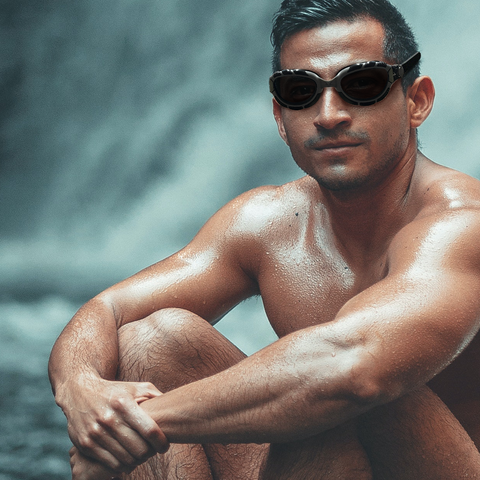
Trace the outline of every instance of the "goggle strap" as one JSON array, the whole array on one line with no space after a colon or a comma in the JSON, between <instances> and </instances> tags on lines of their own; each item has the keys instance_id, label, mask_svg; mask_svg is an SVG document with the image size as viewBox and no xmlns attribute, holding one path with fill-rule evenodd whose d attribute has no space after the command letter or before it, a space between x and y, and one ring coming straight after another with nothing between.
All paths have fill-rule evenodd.
<instances>
[{"instance_id":1,"label":"goggle strap","mask_svg":"<svg viewBox=\"0 0 480 480\"><path fill-rule=\"evenodd\" d=\"M403 73L404 75L411 71L419 61L421 57L421 54L422 53L418 52L404 62L401 66L402 68L403 66Z\"/></svg>"}]
</instances>

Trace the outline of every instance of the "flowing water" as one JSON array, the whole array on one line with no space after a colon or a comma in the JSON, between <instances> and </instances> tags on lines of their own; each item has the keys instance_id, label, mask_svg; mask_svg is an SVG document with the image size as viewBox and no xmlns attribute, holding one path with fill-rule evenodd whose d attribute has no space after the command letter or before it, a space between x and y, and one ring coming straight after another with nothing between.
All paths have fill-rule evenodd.
<instances>
[{"instance_id":1,"label":"flowing water","mask_svg":"<svg viewBox=\"0 0 480 480\"><path fill-rule=\"evenodd\" d=\"M180 249L215 210L242 191L267 183L279 184L301 175L275 131L267 82L270 71L269 22L279 0L201 0L81 0L73 3L56 0L0 0L0 329L0 479L69 479L68 453L69 443L63 415L54 403L45 372L51 346L67 321L84 301L107 286ZM477 89L480 67L469 53L480 48L477 22L480 6L476 1L448 2L444 0L399 0L395 2L409 18L421 42L425 71L434 77L438 93L437 107L420 134L427 154L437 161L478 176L480 153ZM251 300L239 306L218 327L249 354L275 338L262 311L261 301Z\"/></svg>"}]
</instances>

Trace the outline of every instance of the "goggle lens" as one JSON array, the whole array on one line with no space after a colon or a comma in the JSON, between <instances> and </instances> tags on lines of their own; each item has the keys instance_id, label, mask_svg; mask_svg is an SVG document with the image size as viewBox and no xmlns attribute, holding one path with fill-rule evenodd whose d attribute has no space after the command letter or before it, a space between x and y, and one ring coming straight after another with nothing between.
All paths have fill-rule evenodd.
<instances>
[{"instance_id":1,"label":"goggle lens","mask_svg":"<svg viewBox=\"0 0 480 480\"><path fill-rule=\"evenodd\" d=\"M383 68L370 68L372 69L363 70L345 75L340 83L343 91L346 95L354 100L362 101L363 100L372 100L382 95L388 85L388 71Z\"/></svg>"},{"instance_id":2,"label":"goggle lens","mask_svg":"<svg viewBox=\"0 0 480 480\"><path fill-rule=\"evenodd\" d=\"M388 71L384 68L371 68L346 74L340 81L340 93L342 93L350 99L358 102L374 100L383 94L388 85ZM292 75L290 76L282 76L275 79L274 84L275 91L279 98L285 102L292 105L300 105L307 104L314 99L315 95L323 91L323 87L319 86L312 78L301 75Z\"/></svg>"},{"instance_id":3,"label":"goggle lens","mask_svg":"<svg viewBox=\"0 0 480 480\"><path fill-rule=\"evenodd\" d=\"M299 76L294 76L292 77L282 77L277 79L274 83L277 94L287 102L296 105L308 103L315 95L317 91L317 84L311 79Z\"/></svg>"}]
</instances>

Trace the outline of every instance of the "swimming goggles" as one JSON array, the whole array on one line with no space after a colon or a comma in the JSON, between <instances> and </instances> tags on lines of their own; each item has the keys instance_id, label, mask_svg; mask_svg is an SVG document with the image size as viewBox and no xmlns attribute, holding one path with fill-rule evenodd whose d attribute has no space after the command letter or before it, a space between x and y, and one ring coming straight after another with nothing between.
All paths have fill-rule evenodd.
<instances>
[{"instance_id":1,"label":"swimming goggles","mask_svg":"<svg viewBox=\"0 0 480 480\"><path fill-rule=\"evenodd\" d=\"M300 69L276 71L269 79L270 89L276 100L282 106L294 110L309 108L317 102L325 87L333 87L345 101L353 105L368 106L380 101L386 97L395 81L401 78L414 68L422 55L418 52L401 64L391 65L378 61L372 61L354 64L341 69L332 80L326 81L312 71Z\"/></svg>"}]
</instances>

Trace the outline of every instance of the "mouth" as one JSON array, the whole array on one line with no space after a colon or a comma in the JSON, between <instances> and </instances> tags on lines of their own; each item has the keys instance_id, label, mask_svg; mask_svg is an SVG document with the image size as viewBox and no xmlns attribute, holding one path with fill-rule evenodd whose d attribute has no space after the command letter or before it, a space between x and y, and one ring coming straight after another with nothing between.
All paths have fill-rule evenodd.
<instances>
[{"instance_id":1,"label":"mouth","mask_svg":"<svg viewBox=\"0 0 480 480\"><path fill-rule=\"evenodd\" d=\"M330 160L341 159L345 159L350 156L354 154L355 149L361 145L361 143L323 143L325 144L320 144L313 147L314 150L323 157L327 159L328 157Z\"/></svg>"},{"instance_id":2,"label":"mouth","mask_svg":"<svg viewBox=\"0 0 480 480\"><path fill-rule=\"evenodd\" d=\"M335 142L327 143L321 143L312 147L318 151L329 151L333 152L338 151L345 150L357 147L362 143Z\"/></svg>"}]
</instances>

